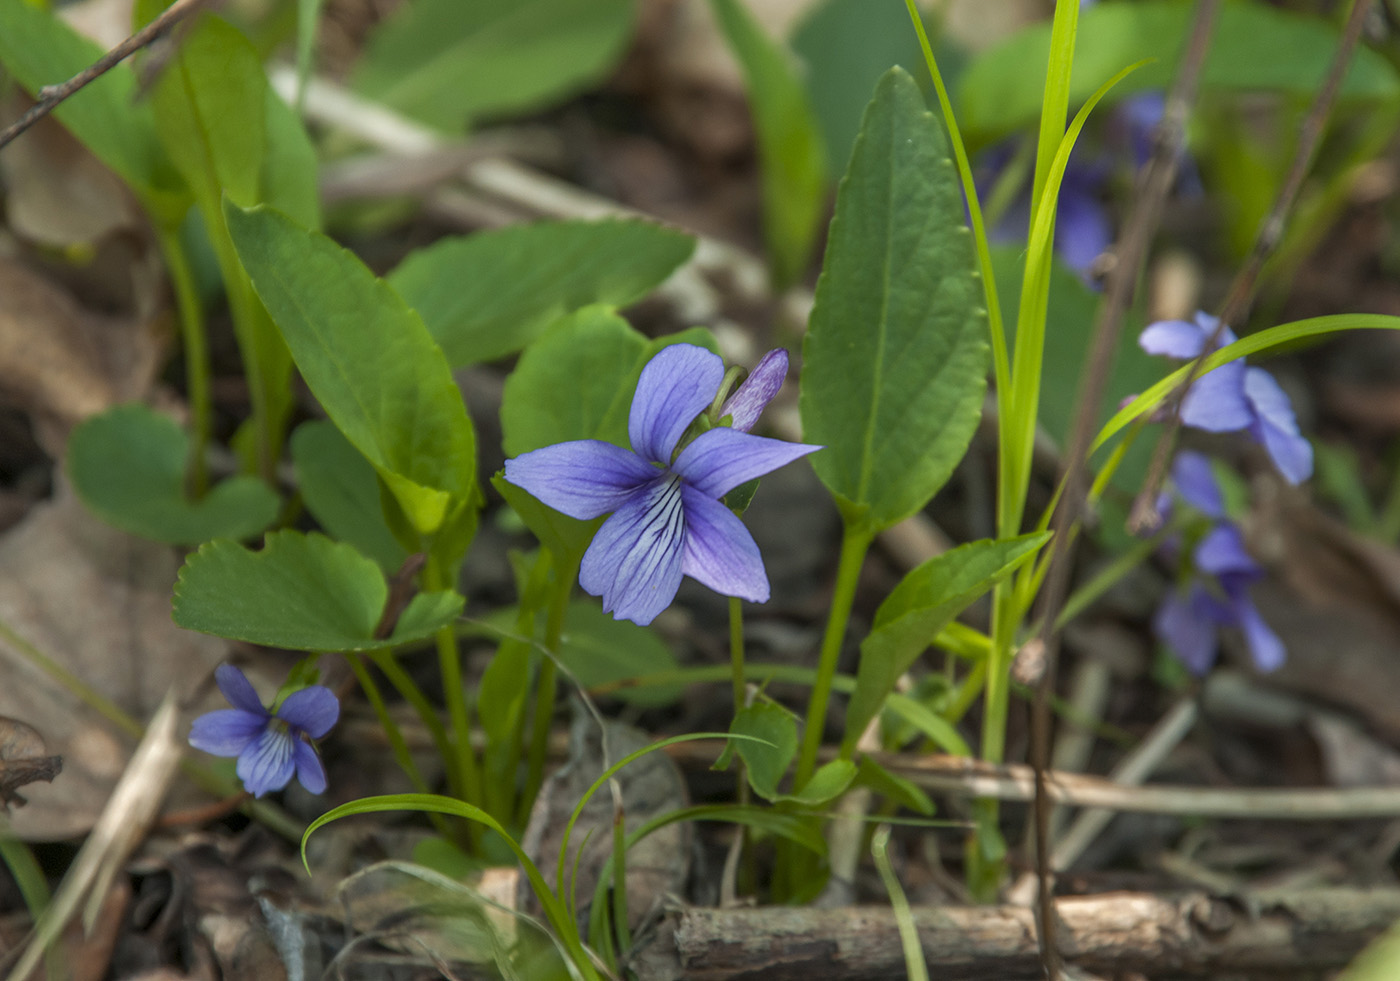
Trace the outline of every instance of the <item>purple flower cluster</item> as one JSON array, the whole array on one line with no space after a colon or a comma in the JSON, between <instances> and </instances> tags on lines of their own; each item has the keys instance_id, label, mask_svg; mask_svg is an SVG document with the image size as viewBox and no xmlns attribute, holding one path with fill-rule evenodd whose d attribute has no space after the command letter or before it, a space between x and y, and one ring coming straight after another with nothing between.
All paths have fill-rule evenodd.
<instances>
[{"instance_id":1,"label":"purple flower cluster","mask_svg":"<svg viewBox=\"0 0 1400 981\"><path fill-rule=\"evenodd\" d=\"M1179 498L1211 520L1209 528L1196 542L1189 555L1189 578L1184 586L1170 592L1159 607L1153 619L1153 632L1197 677L1206 674L1218 657L1220 628L1229 627L1241 630L1253 661L1261 671L1272 671L1281 665L1286 654L1281 640L1265 623L1249 595L1249 586L1264 575L1261 566L1248 554L1239 528L1227 518L1222 494L1214 478L1209 460L1201 454L1190 450L1180 452L1173 463L1172 480Z\"/></svg>"},{"instance_id":2,"label":"purple flower cluster","mask_svg":"<svg viewBox=\"0 0 1400 981\"><path fill-rule=\"evenodd\" d=\"M1307 479L1313 471L1312 445L1301 434L1288 396L1266 370L1248 366L1239 358L1196 378L1181 403L1180 412L1182 424L1213 433L1245 431L1266 450L1283 476L1294 485ZM1184 360L1199 357L1219 327L1219 319L1199 311L1191 321L1159 321L1148 326L1139 337L1139 344L1146 352ZM1213 350L1234 342L1237 336L1227 327L1221 328Z\"/></svg>"},{"instance_id":3,"label":"purple flower cluster","mask_svg":"<svg viewBox=\"0 0 1400 981\"><path fill-rule=\"evenodd\" d=\"M771 351L719 411L731 424L714 426L683 445L680 441L697 417L714 402L725 374L722 360L711 352L687 343L664 347L642 370L629 414L630 451L600 440L571 441L535 450L505 462L505 478L563 514L585 521L611 513L584 553L579 582L588 593L602 597L604 610L644 626L673 601L683 575L688 575L720 593L757 602L768 600L769 586L761 557L751 534L721 499L735 488L821 448L758 437L748 433L785 379L787 352Z\"/></svg>"},{"instance_id":4,"label":"purple flower cluster","mask_svg":"<svg viewBox=\"0 0 1400 981\"><path fill-rule=\"evenodd\" d=\"M324 686L312 685L289 694L274 714L267 710L243 672L231 665L221 665L214 673L219 689L234 708L206 713L193 721L189 741L192 746L217 756L238 758L236 770L246 789L256 797L287 786L294 775L310 793L320 794L325 791L328 780L313 741L326 735L338 720L340 705L334 694Z\"/></svg>"}]
</instances>

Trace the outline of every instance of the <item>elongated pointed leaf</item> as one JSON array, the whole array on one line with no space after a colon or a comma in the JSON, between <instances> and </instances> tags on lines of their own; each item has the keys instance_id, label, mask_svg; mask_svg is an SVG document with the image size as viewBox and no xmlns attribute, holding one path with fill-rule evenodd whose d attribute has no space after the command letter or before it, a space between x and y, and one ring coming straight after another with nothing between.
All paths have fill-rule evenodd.
<instances>
[{"instance_id":1,"label":"elongated pointed leaf","mask_svg":"<svg viewBox=\"0 0 1400 981\"><path fill-rule=\"evenodd\" d=\"M315 651L361 651L389 647L425 638L460 615L464 597L450 591L418 594L402 612L390 637L374 637L389 594L382 570L348 544L334 542L320 534L284 531L267 534L263 550L255 552L229 541L210 542L188 557L176 584L173 615L179 626L218 636L287 649Z\"/></svg>"},{"instance_id":2,"label":"elongated pointed leaf","mask_svg":"<svg viewBox=\"0 0 1400 981\"><path fill-rule=\"evenodd\" d=\"M392 287L418 312L454 367L492 360L520 351L563 315L597 302L621 308L638 300L664 280L694 252L694 238L655 223L631 220L541 222L445 239L412 254L387 277Z\"/></svg>"},{"instance_id":3,"label":"elongated pointed leaf","mask_svg":"<svg viewBox=\"0 0 1400 981\"><path fill-rule=\"evenodd\" d=\"M1003 541L985 540L964 545L933 558L911 571L879 607L871 633L862 644L856 686L847 710L845 748L852 748L870 719L874 717L899 678L925 650L939 630L1033 554L1049 539L1048 534L1038 533Z\"/></svg>"},{"instance_id":4,"label":"elongated pointed leaf","mask_svg":"<svg viewBox=\"0 0 1400 981\"><path fill-rule=\"evenodd\" d=\"M386 284L376 278L357 258L320 233L302 228L280 213L265 207L246 211L226 203L225 212L235 246L257 292L282 333L304 379L342 433L379 471L417 531L429 535L476 500L474 433L446 360L419 318Z\"/></svg>"},{"instance_id":5,"label":"elongated pointed leaf","mask_svg":"<svg viewBox=\"0 0 1400 981\"><path fill-rule=\"evenodd\" d=\"M970 234L965 226L961 191L940 124L926 108L916 83L897 67L884 74L865 115L847 173L840 186L823 270L805 343L801 406L805 441L827 446L811 458L816 472L835 496L848 522L859 522L873 533L918 511L942 487L967 448L980 414L987 363L986 323Z\"/></svg>"},{"instance_id":6,"label":"elongated pointed leaf","mask_svg":"<svg viewBox=\"0 0 1400 981\"><path fill-rule=\"evenodd\" d=\"M767 702L761 702L741 709L731 724L730 733L752 737L734 744L744 761L750 785L759 796L774 803L789 803L815 807L823 805L841 794L855 777L858 768L849 760L833 760L819 768L803 786L792 793L783 793L777 788L796 754L797 744L797 721L786 708Z\"/></svg>"},{"instance_id":7,"label":"elongated pointed leaf","mask_svg":"<svg viewBox=\"0 0 1400 981\"><path fill-rule=\"evenodd\" d=\"M404 5L371 38L353 79L353 87L374 99L435 126L455 133L480 116L535 108L571 93L599 76L621 54L632 27L636 0L418 0Z\"/></svg>"},{"instance_id":8,"label":"elongated pointed leaf","mask_svg":"<svg viewBox=\"0 0 1400 981\"><path fill-rule=\"evenodd\" d=\"M806 270L826 202L829 177L824 145L817 120L793 60L785 48L768 37L741 0L711 0L711 7L744 72L753 113L762 167L765 238L775 286L781 289L798 280Z\"/></svg>"},{"instance_id":9,"label":"elongated pointed leaf","mask_svg":"<svg viewBox=\"0 0 1400 981\"><path fill-rule=\"evenodd\" d=\"M175 421L139 404L119 406L87 420L74 429L68 444L68 468L73 484L86 505L111 525L150 540L179 545L196 545L214 538L244 539L261 533L276 520L280 504L277 494L262 481L249 477L232 477L217 484L198 501L187 498L184 488L190 439Z\"/></svg>"}]
</instances>

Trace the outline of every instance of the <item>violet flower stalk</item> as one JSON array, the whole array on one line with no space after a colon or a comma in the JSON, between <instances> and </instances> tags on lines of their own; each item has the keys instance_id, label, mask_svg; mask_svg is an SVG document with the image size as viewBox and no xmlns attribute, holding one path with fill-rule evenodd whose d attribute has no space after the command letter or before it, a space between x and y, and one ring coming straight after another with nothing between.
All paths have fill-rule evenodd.
<instances>
[{"instance_id":1,"label":"violet flower stalk","mask_svg":"<svg viewBox=\"0 0 1400 981\"><path fill-rule=\"evenodd\" d=\"M761 603L769 598L769 584L754 538L720 499L736 488L821 448L753 436L748 431L780 386L786 371L786 355L769 354L721 410L734 424L709 429L682 446L680 440L700 413L712 405L725 374L721 358L702 348L685 343L664 347L642 370L629 414L630 451L600 440L571 441L535 450L505 462L505 477L545 504L572 517L587 520L611 513L583 555L579 582L588 593L602 597L605 611L645 626L673 601L684 574L723 594Z\"/></svg>"},{"instance_id":2,"label":"violet flower stalk","mask_svg":"<svg viewBox=\"0 0 1400 981\"><path fill-rule=\"evenodd\" d=\"M1249 586L1265 574L1261 566L1249 555L1238 527L1226 518L1223 498L1205 456L1192 451L1181 451L1173 464L1172 481L1180 497L1212 520L1212 525L1190 553L1191 578L1186 585L1167 594L1151 622L1155 636L1197 677L1206 674L1218 657L1220 628L1240 629L1256 668L1268 672L1280 667L1286 654L1282 641L1263 619L1249 594Z\"/></svg>"},{"instance_id":3,"label":"violet flower stalk","mask_svg":"<svg viewBox=\"0 0 1400 981\"><path fill-rule=\"evenodd\" d=\"M232 665L221 665L214 674L219 688L234 708L206 713L193 721L189 741L192 746L217 756L238 758L236 772L246 789L256 797L284 788L294 775L310 793L319 794L325 791L328 780L313 741L326 735L339 718L340 705L334 694L324 686L312 685L289 694L274 714L266 709L243 672Z\"/></svg>"},{"instance_id":4,"label":"violet flower stalk","mask_svg":"<svg viewBox=\"0 0 1400 981\"><path fill-rule=\"evenodd\" d=\"M1282 475L1291 483L1298 484L1312 475L1313 453L1310 442L1302 436L1288 396L1269 373L1262 368L1247 367L1243 359L1236 359L1197 377L1180 404L1182 424L1214 433L1246 430L1255 441L1264 447ZM1160 321L1149 325L1140 335L1139 344L1146 352L1184 360L1198 358L1219 325L1219 319L1199 311L1191 321ZM1236 341L1236 336L1227 326L1221 332L1214 350Z\"/></svg>"}]
</instances>

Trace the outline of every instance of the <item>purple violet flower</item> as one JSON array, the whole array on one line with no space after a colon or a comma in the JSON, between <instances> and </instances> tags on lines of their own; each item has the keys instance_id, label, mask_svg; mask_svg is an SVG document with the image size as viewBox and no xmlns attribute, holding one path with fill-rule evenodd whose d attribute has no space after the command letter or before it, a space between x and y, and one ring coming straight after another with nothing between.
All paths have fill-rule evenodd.
<instances>
[{"instance_id":1,"label":"purple violet flower","mask_svg":"<svg viewBox=\"0 0 1400 981\"><path fill-rule=\"evenodd\" d=\"M1181 419L1185 425L1211 432L1247 431L1265 449L1288 482L1298 484L1312 475L1313 453L1310 442L1302 436L1288 396L1268 372L1258 367L1247 367L1243 359L1236 359L1197 377L1181 402ZM1149 325L1140 336L1139 343L1145 352L1184 360L1198 358L1219 324L1219 319L1199 311L1191 321L1160 321ZM1226 326L1220 333L1215 349L1235 342L1237 336Z\"/></svg>"},{"instance_id":2,"label":"purple violet flower","mask_svg":"<svg viewBox=\"0 0 1400 981\"><path fill-rule=\"evenodd\" d=\"M238 758L236 772L247 790L257 797L286 786L294 775L309 792L320 795L327 787L326 773L312 741L325 736L338 720L340 705L334 694L326 686L312 685L287 695L274 715L266 709L241 669L225 664L216 669L215 676L219 689L234 708L206 713L193 721L189 741L192 746L217 756Z\"/></svg>"},{"instance_id":3,"label":"purple violet flower","mask_svg":"<svg viewBox=\"0 0 1400 981\"><path fill-rule=\"evenodd\" d=\"M535 450L505 462L505 477L545 504L572 517L587 520L612 512L584 553L579 582L588 593L602 597L605 611L645 626L671 603L685 574L724 594L762 603L769 598L769 586L759 551L750 533L720 499L737 487L821 448L759 437L746 432L776 392L786 371L786 358L766 357L721 411L734 417L735 426L710 428L682 447L678 444L694 419L712 403L725 374L721 358L702 348L684 343L664 347L642 370L629 414L630 451L600 440L571 441Z\"/></svg>"},{"instance_id":4,"label":"purple violet flower","mask_svg":"<svg viewBox=\"0 0 1400 981\"><path fill-rule=\"evenodd\" d=\"M1242 632L1254 664L1262 671L1273 671L1282 664L1285 654L1283 643L1262 618L1249 595L1249 586L1264 575L1263 570L1247 551L1239 528L1225 518L1223 497L1203 454L1182 450L1173 465L1173 482L1182 499L1213 519L1213 525L1192 551L1192 567L1197 576L1183 589L1167 594L1153 618L1153 632L1196 676L1203 676L1218 657L1220 627L1234 627Z\"/></svg>"}]
</instances>

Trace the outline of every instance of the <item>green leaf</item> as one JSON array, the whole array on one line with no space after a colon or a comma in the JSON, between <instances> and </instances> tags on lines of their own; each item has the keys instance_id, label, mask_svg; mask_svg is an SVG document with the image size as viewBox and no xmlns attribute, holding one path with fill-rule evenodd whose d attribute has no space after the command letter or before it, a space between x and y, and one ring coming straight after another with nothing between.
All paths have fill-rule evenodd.
<instances>
[{"instance_id":1,"label":"green leaf","mask_svg":"<svg viewBox=\"0 0 1400 981\"><path fill-rule=\"evenodd\" d=\"M926 816L932 816L935 812L934 804L925 792L911 781L886 769L868 755L861 758L855 781L857 785L866 787L908 808Z\"/></svg>"},{"instance_id":2,"label":"green leaf","mask_svg":"<svg viewBox=\"0 0 1400 981\"><path fill-rule=\"evenodd\" d=\"M387 525L381 505L380 485L375 470L330 421L314 420L304 423L293 433L290 448L300 490L307 509L331 538L351 544L360 552L374 559L383 571L390 574L401 568L408 554Z\"/></svg>"},{"instance_id":3,"label":"green leaf","mask_svg":"<svg viewBox=\"0 0 1400 981\"><path fill-rule=\"evenodd\" d=\"M632 30L635 0L419 0L405 5L372 35L351 83L355 89L373 99L444 130L456 132L477 118L540 108L577 91L601 76L620 56Z\"/></svg>"},{"instance_id":4,"label":"green leaf","mask_svg":"<svg viewBox=\"0 0 1400 981\"><path fill-rule=\"evenodd\" d=\"M739 710L730 727L731 734L750 737L737 743L736 747L745 764L749 782L754 791L766 800L777 803L792 803L808 806L821 806L842 793L855 777L857 767L848 760L837 760L820 767L801 789L791 794L781 793L778 788L797 752L797 722L790 711L770 702L759 702Z\"/></svg>"},{"instance_id":5,"label":"green leaf","mask_svg":"<svg viewBox=\"0 0 1400 981\"><path fill-rule=\"evenodd\" d=\"M454 367L497 359L519 351L561 316L596 302L622 308L642 298L689 258L694 249L694 238L650 221L608 219L601 221L547 221L444 239L407 257L387 278L391 285L420 315Z\"/></svg>"},{"instance_id":6,"label":"green leaf","mask_svg":"<svg viewBox=\"0 0 1400 981\"><path fill-rule=\"evenodd\" d=\"M460 616L465 599L454 591L419 593L404 609L390 638L374 637L388 598L388 588L380 568L348 544L334 542L322 534L281 531L267 534L263 550L255 552L229 541L209 542L187 558L176 583L173 616L176 623L185 628L232 639L287 649L314 651L362 651L386 648L423 639Z\"/></svg>"},{"instance_id":7,"label":"green leaf","mask_svg":"<svg viewBox=\"0 0 1400 981\"><path fill-rule=\"evenodd\" d=\"M164 202L163 217L177 222L189 196L157 138L153 113L148 102L137 98L137 82L129 64L118 64L58 106L54 114L85 146L135 190L151 206ZM33 96L42 86L63 82L87 68L105 51L70 28L58 17L24 0L0 0L0 60L9 74Z\"/></svg>"},{"instance_id":8,"label":"green leaf","mask_svg":"<svg viewBox=\"0 0 1400 981\"><path fill-rule=\"evenodd\" d=\"M1270 92L1310 100L1323 82L1340 36L1336 28L1320 19L1291 13L1256 2L1236 2L1222 5L1199 83L1204 93ZM1115 99L1146 89L1163 89L1170 85L1189 32L1194 5L1186 0L1143 0L1139 2L1101 4L1085 10L1080 18L1070 91L1070 104L1079 104L1124 66L1144 59L1157 59L1115 92ZM1039 115L1050 39L1050 25L1036 25L979 54L962 77L956 99L961 127L970 144L985 145L1034 124ZM1400 98L1400 79L1382 55L1363 46L1356 51L1339 93L1342 99L1393 103Z\"/></svg>"},{"instance_id":9,"label":"green leaf","mask_svg":"<svg viewBox=\"0 0 1400 981\"><path fill-rule=\"evenodd\" d=\"M197 502L186 498L184 487L190 449L188 436L176 422L140 404L121 405L84 421L72 431L68 446L68 469L75 488L86 505L108 523L130 533L167 544L194 545L216 538L247 538L261 533L276 520L281 502L275 492L255 477L232 477L215 486Z\"/></svg>"},{"instance_id":10,"label":"green leaf","mask_svg":"<svg viewBox=\"0 0 1400 981\"><path fill-rule=\"evenodd\" d=\"M655 632L631 622L616 620L591 601L569 603L558 656L560 661L584 688L634 678L679 668L674 654ZM654 686L632 690L625 687L617 689L611 695L631 704L648 708L674 704L684 692L684 685Z\"/></svg>"},{"instance_id":11,"label":"green leaf","mask_svg":"<svg viewBox=\"0 0 1400 981\"><path fill-rule=\"evenodd\" d=\"M801 405L805 441L827 447L811 458L816 472L835 496L847 521L875 533L918 511L946 481L968 445L980 415L987 364L987 328L970 235L964 223L961 191L940 123L927 111L917 86L904 70L894 67L881 80L868 110L838 197L804 351Z\"/></svg>"},{"instance_id":12,"label":"green leaf","mask_svg":"<svg viewBox=\"0 0 1400 981\"><path fill-rule=\"evenodd\" d=\"M904 0L826 0L811 7L798 23L790 38L790 46L805 64L804 82L826 144L826 158L833 166L843 166L849 158L858 131L867 96L885 71L898 64L919 78L924 69L922 55ZM938 65L947 76L950 64L960 59L960 52L950 45L937 45ZM937 33L931 17L925 18L930 33Z\"/></svg>"},{"instance_id":13,"label":"green leaf","mask_svg":"<svg viewBox=\"0 0 1400 981\"><path fill-rule=\"evenodd\" d=\"M935 743L943 752L957 756L971 757L973 753L965 741L950 722L916 699L897 693L886 693L884 706L887 711Z\"/></svg>"},{"instance_id":14,"label":"green leaf","mask_svg":"<svg viewBox=\"0 0 1400 981\"><path fill-rule=\"evenodd\" d=\"M271 86L266 86L265 127L265 146L260 175L260 201L286 214L299 224L308 228L319 228L321 224L320 198L318 180L318 158L314 147L300 119Z\"/></svg>"},{"instance_id":15,"label":"green leaf","mask_svg":"<svg viewBox=\"0 0 1400 981\"><path fill-rule=\"evenodd\" d=\"M878 608L872 630L862 644L856 686L848 707L843 752L849 754L866 725L874 717L899 678L927 647L940 629L1033 554L1050 538L1045 532L1002 541L985 540L966 544L929 560L908 573Z\"/></svg>"},{"instance_id":16,"label":"green leaf","mask_svg":"<svg viewBox=\"0 0 1400 981\"><path fill-rule=\"evenodd\" d=\"M257 202L264 154L267 84L258 53L238 28L207 14L184 36L152 88L150 98L156 113L157 133L166 153L200 200L213 204L225 193L241 207Z\"/></svg>"},{"instance_id":17,"label":"green leaf","mask_svg":"<svg viewBox=\"0 0 1400 981\"><path fill-rule=\"evenodd\" d=\"M609 308L595 305L564 318L524 352L505 384L501 416L505 450L510 457L568 440L598 439L628 447L627 423L630 406L642 368L662 348L674 343L692 343L715 351L716 344L709 332L697 328L649 341Z\"/></svg>"},{"instance_id":18,"label":"green leaf","mask_svg":"<svg viewBox=\"0 0 1400 981\"><path fill-rule=\"evenodd\" d=\"M765 238L775 286L781 290L799 279L806 270L825 209L829 177L825 151L816 117L792 60L784 48L769 38L740 0L711 0L711 7L746 76L762 167Z\"/></svg>"},{"instance_id":19,"label":"green leaf","mask_svg":"<svg viewBox=\"0 0 1400 981\"><path fill-rule=\"evenodd\" d=\"M266 208L243 210L226 203L225 213L235 246L257 292L282 333L305 381L340 430L379 472L419 534L430 535L476 504L475 447L472 426L446 361L419 318L387 285L373 276L357 258L320 233L302 228L280 213Z\"/></svg>"}]
</instances>

